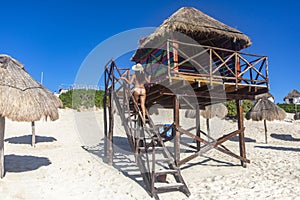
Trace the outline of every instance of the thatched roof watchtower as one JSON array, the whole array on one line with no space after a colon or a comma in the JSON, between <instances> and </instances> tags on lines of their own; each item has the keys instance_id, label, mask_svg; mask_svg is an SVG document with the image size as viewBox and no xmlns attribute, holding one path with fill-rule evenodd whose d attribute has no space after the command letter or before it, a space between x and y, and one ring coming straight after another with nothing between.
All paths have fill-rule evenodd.
<instances>
[{"instance_id":1,"label":"thatched roof watchtower","mask_svg":"<svg viewBox=\"0 0 300 200\"><path fill-rule=\"evenodd\" d=\"M105 67L105 93L109 102L108 117L104 108L105 134L108 139L105 147L109 165L113 163L113 130L114 122L113 112L115 103L123 123L130 144L137 157L146 155L148 146L152 148L152 158L156 157L155 144L160 144L165 153L167 169L171 166L176 168L205 153L213 148L232 157L239 159L244 167L251 162L246 157L243 115L241 100L255 100L257 96L269 92L268 73L268 60L267 56L246 53L238 51L251 45L250 39L243 33L220 22L193 8L183 7L162 23L153 33L139 41L140 45L132 57L132 61L139 63L143 66L145 73L151 75L151 83L146 85L146 108L149 109L157 105L161 107L173 110L173 123L164 128L163 132L159 131L151 117L147 114L148 121L141 123L140 109L138 103L134 100L127 84L119 84L120 77L130 77L130 69L120 69L112 59ZM210 137L208 129L206 134L200 127L200 115L206 117L207 121L214 116L223 117L219 114L226 114L226 107L222 104L220 108L215 106L230 100L235 100L237 111L237 130L216 138ZM149 159L137 162L142 174L145 185L151 195L155 197L161 188L155 186L157 180L150 178L158 175L155 169L155 165L149 165ZM180 109L189 109L185 116L194 114L196 126L186 130L180 124ZM164 191L175 188L189 196L190 193L182 178L178 178L180 173L176 170L175 185L163 185ZM239 155L226 148L223 143L238 135L239 139ZM192 154L181 158L180 145L190 148ZM173 139L174 150L171 154L163 144ZM181 140L182 136L193 138L194 145ZM165 134L172 130L171 139ZM151 176L144 176L147 169ZM143 129L147 122L150 128ZM141 125L140 129L133 128ZM166 172L159 173L167 176ZM132 105L128 100L132 98ZM117 92L122 90L122 95ZM136 114L127 114L132 112Z\"/></svg>"},{"instance_id":2,"label":"thatched roof watchtower","mask_svg":"<svg viewBox=\"0 0 300 200\"><path fill-rule=\"evenodd\" d=\"M166 39L173 39L174 33L180 33L185 35L191 38L201 45L216 47L238 51L245 48L250 46L251 44L250 38L238 30L227 25L217 20L194 8L188 7L181 8L161 24L153 33L146 37L140 40L140 44L135 54L133 55L132 60L136 62L139 62L142 56L147 52L147 48L152 48L156 46Z\"/></svg>"}]
</instances>

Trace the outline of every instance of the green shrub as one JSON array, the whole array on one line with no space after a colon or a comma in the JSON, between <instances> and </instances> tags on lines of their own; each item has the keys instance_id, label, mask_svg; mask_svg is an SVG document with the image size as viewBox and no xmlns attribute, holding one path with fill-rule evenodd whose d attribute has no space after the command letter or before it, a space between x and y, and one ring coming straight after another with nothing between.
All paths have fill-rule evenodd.
<instances>
[{"instance_id":1,"label":"green shrub","mask_svg":"<svg viewBox=\"0 0 300 200\"><path fill-rule=\"evenodd\" d=\"M295 107L295 104L278 104L280 103L276 104L283 109L286 111L284 112L291 113L295 113L296 112ZM299 113L300 110L300 106L298 105L296 105L298 107L296 108Z\"/></svg>"},{"instance_id":2,"label":"green shrub","mask_svg":"<svg viewBox=\"0 0 300 200\"><path fill-rule=\"evenodd\" d=\"M235 100L231 100L233 101L229 101L225 103L225 104L227 108L228 112L227 116L230 117L236 117L237 115L236 103ZM254 105L252 101L248 100L242 100L242 104L243 112L244 114L248 112L253 106Z\"/></svg>"},{"instance_id":3,"label":"green shrub","mask_svg":"<svg viewBox=\"0 0 300 200\"><path fill-rule=\"evenodd\" d=\"M75 109L80 110L80 108L91 108L95 106L99 108L103 106L103 99L104 91L100 90L96 90L88 89L89 90L83 89L76 89L74 90L70 90L65 93L61 94L59 97L63 103L63 107L66 108L66 107Z\"/></svg>"}]
</instances>

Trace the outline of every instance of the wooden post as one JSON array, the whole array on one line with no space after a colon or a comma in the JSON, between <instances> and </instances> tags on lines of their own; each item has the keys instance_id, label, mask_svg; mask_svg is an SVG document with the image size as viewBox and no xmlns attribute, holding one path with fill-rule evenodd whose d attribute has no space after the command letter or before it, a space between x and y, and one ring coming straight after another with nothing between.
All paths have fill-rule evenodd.
<instances>
[{"instance_id":1,"label":"wooden post","mask_svg":"<svg viewBox=\"0 0 300 200\"><path fill-rule=\"evenodd\" d=\"M5 171L4 166L4 141L5 125L5 118L0 115L0 175L2 179L4 176L4 169Z\"/></svg>"},{"instance_id":2,"label":"wooden post","mask_svg":"<svg viewBox=\"0 0 300 200\"><path fill-rule=\"evenodd\" d=\"M175 128L175 138L174 143L175 141L174 148L175 163L178 167L179 166L180 156L180 140L179 123L179 101L177 97L178 96L174 96L174 102L173 104L174 108L173 112Z\"/></svg>"},{"instance_id":3,"label":"wooden post","mask_svg":"<svg viewBox=\"0 0 300 200\"><path fill-rule=\"evenodd\" d=\"M212 52L213 54L212 49L209 49L209 54L210 58L209 65L209 72L210 82L210 86L212 89L213 85L212 81L213 77L212 78L213 74L212 72L213 70L213 65Z\"/></svg>"},{"instance_id":4,"label":"wooden post","mask_svg":"<svg viewBox=\"0 0 300 200\"><path fill-rule=\"evenodd\" d=\"M173 44L173 55L174 69L173 67L174 71L178 72L178 50L179 46L177 42L174 41Z\"/></svg>"},{"instance_id":5,"label":"wooden post","mask_svg":"<svg viewBox=\"0 0 300 200\"><path fill-rule=\"evenodd\" d=\"M35 147L36 140L35 131L35 122L33 121L31 122L32 134L32 146Z\"/></svg>"},{"instance_id":6,"label":"wooden post","mask_svg":"<svg viewBox=\"0 0 300 200\"><path fill-rule=\"evenodd\" d=\"M104 156L106 159L107 155L107 135L108 131L107 128L108 130L107 123L107 96L108 90L107 92L108 87L107 82L107 76L108 70L107 72L107 67L106 67L104 75L105 91L103 97L103 111L104 127Z\"/></svg>"},{"instance_id":7,"label":"wooden post","mask_svg":"<svg viewBox=\"0 0 300 200\"><path fill-rule=\"evenodd\" d=\"M108 164L111 165L113 164L113 138L114 120L114 103L113 105L114 97L114 86L115 82L114 77L114 63L112 63L111 66L112 68L111 73L110 75L112 79L109 95L110 104L109 109L109 125L108 142Z\"/></svg>"},{"instance_id":8,"label":"wooden post","mask_svg":"<svg viewBox=\"0 0 300 200\"><path fill-rule=\"evenodd\" d=\"M199 106L197 103L196 108L196 134L199 138L200 136L200 132L201 134L200 129L200 115ZM200 149L201 144L200 141L196 140L197 147L197 151L201 150Z\"/></svg>"},{"instance_id":9,"label":"wooden post","mask_svg":"<svg viewBox=\"0 0 300 200\"><path fill-rule=\"evenodd\" d=\"M241 100L236 100L237 115L238 119L238 129L240 130L244 129L243 113L243 109L241 104ZM239 144L240 152L240 156L246 159L246 153L245 144L245 140L244 131L241 131L239 135ZM241 160L241 165L244 167L246 167L246 162L242 161Z\"/></svg>"},{"instance_id":10,"label":"wooden post","mask_svg":"<svg viewBox=\"0 0 300 200\"><path fill-rule=\"evenodd\" d=\"M236 71L235 77L236 75L236 88L238 87L237 84L241 82L242 77L239 77L240 73L241 73L240 58L238 55L238 53L235 53L235 71L236 69L235 73Z\"/></svg>"},{"instance_id":11,"label":"wooden post","mask_svg":"<svg viewBox=\"0 0 300 200\"><path fill-rule=\"evenodd\" d=\"M266 66L265 69L266 78L267 88L270 89L269 82L269 78L268 65L268 57L265 57L266 62L264 63L266 63L265 66Z\"/></svg>"},{"instance_id":12,"label":"wooden post","mask_svg":"<svg viewBox=\"0 0 300 200\"><path fill-rule=\"evenodd\" d=\"M266 119L264 119L264 123L265 133L265 143L267 144L268 143L267 140L267 130Z\"/></svg>"},{"instance_id":13,"label":"wooden post","mask_svg":"<svg viewBox=\"0 0 300 200\"><path fill-rule=\"evenodd\" d=\"M170 56L170 42L168 39L167 44L167 53L168 67L168 72L169 80L170 84L172 79L171 78L171 72L170 67L171 69Z\"/></svg>"}]
</instances>

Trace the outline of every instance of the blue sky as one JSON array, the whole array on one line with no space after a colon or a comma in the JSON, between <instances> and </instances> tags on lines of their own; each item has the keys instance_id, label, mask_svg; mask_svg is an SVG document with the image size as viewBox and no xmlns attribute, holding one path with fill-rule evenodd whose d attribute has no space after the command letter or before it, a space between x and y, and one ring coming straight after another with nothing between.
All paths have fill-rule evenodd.
<instances>
[{"instance_id":1,"label":"blue sky","mask_svg":"<svg viewBox=\"0 0 300 200\"><path fill-rule=\"evenodd\" d=\"M1 22L0 53L9 54L24 64L26 69L36 80L40 80L41 73L44 73L43 84L52 91L58 90L60 86L69 85L74 83L76 75L82 63L92 50L103 41L119 33L137 28L158 26L168 17L182 6L189 6L194 7L228 25L236 28L248 35L252 41L253 45L244 51L258 54L267 55L269 59L269 71L271 92L275 97L276 102L283 102L283 97L292 89L300 89L299 73L300 69L297 60L300 56L300 30L299 15L300 4L297 0L275 1L268 0L262 1L254 0L250 1L230 0L172 0L130 1L68 0L36 0L4 1L0 0L1 6L0 18ZM129 61L122 60L124 65L131 65Z\"/></svg>"}]
</instances>

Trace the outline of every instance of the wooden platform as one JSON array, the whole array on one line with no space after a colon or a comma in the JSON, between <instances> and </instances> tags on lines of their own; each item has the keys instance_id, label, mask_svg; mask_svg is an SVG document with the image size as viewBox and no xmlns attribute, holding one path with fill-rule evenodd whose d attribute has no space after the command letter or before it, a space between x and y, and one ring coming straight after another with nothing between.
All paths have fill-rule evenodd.
<instances>
[{"instance_id":1,"label":"wooden platform","mask_svg":"<svg viewBox=\"0 0 300 200\"><path fill-rule=\"evenodd\" d=\"M231 100L254 100L256 96L268 92L269 88L265 85L238 83L231 82L220 79L216 79L210 80L199 75L200 76L195 75L191 76L186 75L182 75L178 76L168 77L160 82L152 83L147 86L147 106L150 106L154 104L159 104L165 108L173 108L173 105L170 103L175 94L183 100L179 103L181 108L191 108L196 101L201 108L205 108L205 106L217 103L225 102Z\"/></svg>"}]
</instances>

